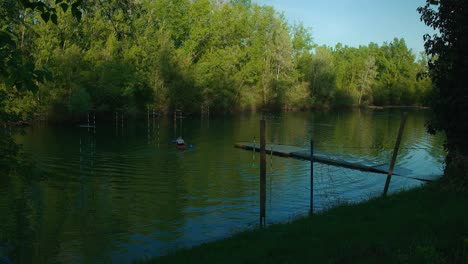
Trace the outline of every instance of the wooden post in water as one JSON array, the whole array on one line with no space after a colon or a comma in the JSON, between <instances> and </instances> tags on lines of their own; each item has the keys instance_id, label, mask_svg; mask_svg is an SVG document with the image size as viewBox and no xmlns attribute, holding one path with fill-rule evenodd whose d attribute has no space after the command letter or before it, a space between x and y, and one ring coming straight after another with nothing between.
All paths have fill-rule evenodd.
<instances>
[{"instance_id":1,"label":"wooden post in water","mask_svg":"<svg viewBox=\"0 0 468 264\"><path fill-rule=\"evenodd\" d=\"M176 115L177 111L176 113L177 110L175 110L174 113L174 140L178 139L177 138L177 132L176 134L177 126L177 113Z\"/></svg>"},{"instance_id":2,"label":"wooden post in water","mask_svg":"<svg viewBox=\"0 0 468 264\"><path fill-rule=\"evenodd\" d=\"M93 131L94 135L96 131L96 123L95 112L93 112Z\"/></svg>"},{"instance_id":3,"label":"wooden post in water","mask_svg":"<svg viewBox=\"0 0 468 264\"><path fill-rule=\"evenodd\" d=\"M149 116L149 107L148 105L147 116L147 144L150 145L150 123L149 119L150 121Z\"/></svg>"},{"instance_id":4,"label":"wooden post in water","mask_svg":"<svg viewBox=\"0 0 468 264\"><path fill-rule=\"evenodd\" d=\"M180 112L179 115L179 119L180 127L179 132L180 136L184 137L183 136L182 125L183 119L182 112Z\"/></svg>"},{"instance_id":5,"label":"wooden post in water","mask_svg":"<svg viewBox=\"0 0 468 264\"><path fill-rule=\"evenodd\" d=\"M265 226L266 208L266 165L265 132L265 120L263 119L261 120L260 121L260 226Z\"/></svg>"},{"instance_id":6,"label":"wooden post in water","mask_svg":"<svg viewBox=\"0 0 468 264\"><path fill-rule=\"evenodd\" d=\"M401 119L399 130L398 134L393 153L388 173L384 189L383 196L386 196L388 191L389 186L393 172L394 167L396 160L402 136L407 116L407 112L404 112Z\"/></svg>"},{"instance_id":7,"label":"wooden post in water","mask_svg":"<svg viewBox=\"0 0 468 264\"><path fill-rule=\"evenodd\" d=\"M254 135L253 141L252 156L252 160L253 162L251 163L254 163L255 159L255 154L256 140Z\"/></svg>"},{"instance_id":8,"label":"wooden post in water","mask_svg":"<svg viewBox=\"0 0 468 264\"><path fill-rule=\"evenodd\" d=\"M157 141L158 147L159 149L160 141L160 117L158 113L157 120ZM154 113L154 110L153 111Z\"/></svg>"},{"instance_id":9,"label":"wooden post in water","mask_svg":"<svg viewBox=\"0 0 468 264\"><path fill-rule=\"evenodd\" d=\"M313 139L311 139L310 142L310 209L309 214L310 216L313 215L313 202L314 178L314 170L313 166L314 164L313 160L314 148Z\"/></svg>"},{"instance_id":10,"label":"wooden post in water","mask_svg":"<svg viewBox=\"0 0 468 264\"><path fill-rule=\"evenodd\" d=\"M118 131L118 114L116 110L115 115L115 131L117 137Z\"/></svg>"}]
</instances>

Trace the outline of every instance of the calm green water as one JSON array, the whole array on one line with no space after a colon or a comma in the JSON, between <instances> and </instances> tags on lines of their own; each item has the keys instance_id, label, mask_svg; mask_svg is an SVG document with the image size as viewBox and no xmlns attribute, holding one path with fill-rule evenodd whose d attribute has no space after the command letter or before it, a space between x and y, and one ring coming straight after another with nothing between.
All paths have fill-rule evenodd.
<instances>
[{"instance_id":1,"label":"calm green water","mask_svg":"<svg viewBox=\"0 0 468 264\"><path fill-rule=\"evenodd\" d=\"M1 175L0 181L0 263L7 260L16 263L126 263L166 253L172 250L224 237L234 232L255 226L258 220L259 158L257 153L233 148L234 142L259 140L258 114L202 120L196 117L185 118L180 134L194 147L183 152L176 150L171 142L174 138L174 125L171 119L152 119L121 123L97 121L96 131L72 126L53 126L41 124L28 128L25 134L17 136L17 141L23 145L24 150L41 170L18 175ZM267 142L287 144L308 147L311 135L316 143L316 150L336 154L350 156L376 164L389 163L400 120L400 111L349 111L322 113L289 113L267 116ZM308 213L310 162L285 158L267 156L267 223L285 221L295 216ZM344 201L359 201L380 194L383 189L386 175L354 171L315 163L315 210L321 210ZM424 127L426 111L414 111L409 114L397 165L411 170L411 176L433 179L442 173L443 152L442 147L443 138L427 135ZM389 191L419 186L422 182L406 177L393 177Z\"/></svg>"}]
</instances>

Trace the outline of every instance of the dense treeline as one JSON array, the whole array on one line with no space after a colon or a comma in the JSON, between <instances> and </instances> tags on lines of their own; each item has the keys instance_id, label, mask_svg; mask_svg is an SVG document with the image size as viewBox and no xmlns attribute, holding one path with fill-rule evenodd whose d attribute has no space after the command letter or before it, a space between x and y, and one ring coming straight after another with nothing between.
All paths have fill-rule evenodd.
<instances>
[{"instance_id":1,"label":"dense treeline","mask_svg":"<svg viewBox=\"0 0 468 264\"><path fill-rule=\"evenodd\" d=\"M317 47L307 60L299 67L299 71L304 74L312 100L311 106L329 105L336 106L369 105L369 104L382 105L426 105L431 86L431 80L424 76L427 70L427 58L422 54L417 62L415 56L406 45L404 40L395 38L392 42L380 46L374 43L356 48L337 44L335 48Z\"/></svg>"},{"instance_id":2,"label":"dense treeline","mask_svg":"<svg viewBox=\"0 0 468 264\"><path fill-rule=\"evenodd\" d=\"M51 15L36 9L24 9L14 0L4 0L0 8L6 19L1 22L2 31L15 36L9 45L21 54L22 72L31 74L30 78L24 77L19 80L30 80L30 83L14 81L15 71L3 72L0 84L2 116L14 116L20 119L32 118L28 113L48 113L59 119L79 116L89 111L106 112L122 111L135 114L150 108L163 112L176 108L191 112L209 110L216 113L259 109L265 107L275 110L293 110L374 104L379 105L424 105L431 85L430 80L425 75L427 62L423 55L418 59L400 38L380 46L374 43L356 48L338 44L335 48L315 46L310 32L302 25L289 25L284 17L271 7L254 4L249 1L179 0L142 0L80 1L79 22L76 12L69 12L69 6L60 1L51 1L49 5L55 12ZM2 57L2 67L8 64L8 58Z\"/></svg>"}]
</instances>

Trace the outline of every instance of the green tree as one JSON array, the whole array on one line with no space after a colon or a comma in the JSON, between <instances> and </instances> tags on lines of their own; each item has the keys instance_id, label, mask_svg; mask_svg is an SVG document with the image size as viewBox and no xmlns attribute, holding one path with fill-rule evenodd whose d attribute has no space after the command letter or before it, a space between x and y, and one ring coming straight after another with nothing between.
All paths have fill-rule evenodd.
<instances>
[{"instance_id":1,"label":"green tree","mask_svg":"<svg viewBox=\"0 0 468 264\"><path fill-rule=\"evenodd\" d=\"M372 85L374 84L376 76L377 76L377 71L375 63L375 58L372 56L368 56L365 60L363 64L363 67L359 77L357 91L358 89L358 105L362 105L362 98L370 92L371 92Z\"/></svg>"},{"instance_id":2,"label":"green tree","mask_svg":"<svg viewBox=\"0 0 468 264\"><path fill-rule=\"evenodd\" d=\"M337 44L333 52L333 59L335 67L336 81L336 90L333 104L340 106L351 106L357 104L360 86L360 78L365 76L364 64L365 56L367 56L367 50L362 47L357 48L344 46Z\"/></svg>"},{"instance_id":3,"label":"green tree","mask_svg":"<svg viewBox=\"0 0 468 264\"><path fill-rule=\"evenodd\" d=\"M432 36L425 35L425 46L427 55L431 58L429 62L429 71L434 84L433 95L431 101L433 116L429 123L429 132L441 131L445 132L447 139L446 147L448 151L446 173L456 182L462 182L465 187L468 181L468 141L467 137L468 131L468 124L465 119L468 111L468 56L466 51L468 44L468 0L448 0L432 1L428 0L425 6L418 8L422 20L438 32Z\"/></svg>"},{"instance_id":4,"label":"green tree","mask_svg":"<svg viewBox=\"0 0 468 264\"><path fill-rule=\"evenodd\" d=\"M335 91L336 87L336 77L334 69L333 57L332 52L329 48L323 47L318 47L315 49L315 53L312 60L308 79L310 83L310 93L312 97L312 104L317 107L329 107Z\"/></svg>"},{"instance_id":5,"label":"green tree","mask_svg":"<svg viewBox=\"0 0 468 264\"><path fill-rule=\"evenodd\" d=\"M418 104L426 106L430 104L430 97L432 90L432 81L429 73L428 62L429 60L427 56L424 52L421 52L418 60L415 66L416 70L417 78L415 89L415 96L416 96L415 100Z\"/></svg>"},{"instance_id":6,"label":"green tree","mask_svg":"<svg viewBox=\"0 0 468 264\"><path fill-rule=\"evenodd\" d=\"M397 105L404 103L411 104L413 100L410 98L414 92L414 83L416 80L416 73L414 70L415 57L411 50L407 48L405 41L402 39L395 38L392 42L384 44L380 49L376 61L378 68L377 84L374 91L376 103L382 105L388 104Z\"/></svg>"},{"instance_id":7,"label":"green tree","mask_svg":"<svg viewBox=\"0 0 468 264\"><path fill-rule=\"evenodd\" d=\"M295 24L290 28L290 32L292 49L292 61L294 69L290 76L292 84L289 89L286 90L284 106L285 110L289 110L308 109L310 106L311 98L309 86L309 82L307 80L312 61L312 50L315 46L312 39L312 36L309 29L305 28L303 24L299 23L300 24Z\"/></svg>"},{"instance_id":8,"label":"green tree","mask_svg":"<svg viewBox=\"0 0 468 264\"><path fill-rule=\"evenodd\" d=\"M41 1L35 1L31 2L27 0L18 1L6 0L0 3L0 43L0 125L4 127L11 124L28 120L32 114L37 105L37 99L34 95L38 88L38 83L44 81L48 73L40 69L35 66L32 54L35 48L33 41L34 39L30 25L34 21L39 21L33 17L37 12L45 22L50 20L56 24L57 20L56 9ZM13 141L11 137L11 133L5 133L5 128L0 134L1 141L0 148L0 170L7 169L16 161L19 148ZM71 4L71 10L75 17L80 18L81 14L79 10L81 0ZM61 6L63 10L67 9L70 5L69 1L56 0L56 4L62 2Z\"/></svg>"}]
</instances>

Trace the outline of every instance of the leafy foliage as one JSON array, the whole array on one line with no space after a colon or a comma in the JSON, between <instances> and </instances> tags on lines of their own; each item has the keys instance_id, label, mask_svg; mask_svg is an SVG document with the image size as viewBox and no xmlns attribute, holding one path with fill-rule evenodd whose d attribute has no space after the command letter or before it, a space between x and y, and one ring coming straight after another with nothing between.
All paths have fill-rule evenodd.
<instances>
[{"instance_id":1,"label":"leafy foliage","mask_svg":"<svg viewBox=\"0 0 468 264\"><path fill-rule=\"evenodd\" d=\"M23 0L19 1L11 0L5 0L0 3L0 43L0 124L4 129L0 134L1 139L0 154L0 170L9 169L14 163L17 157L19 149L11 137L11 125L31 120L40 103L35 94L39 88L39 84L49 79L50 75L48 71L36 66L33 54L36 48L35 42L36 38L33 28L39 20L38 16L46 23L50 21L57 25L57 5L65 12L71 4L72 15L79 20L81 16L81 0L70 2L62 0L56 0L54 5L50 2ZM10 133L4 133L7 128Z\"/></svg>"},{"instance_id":2,"label":"leafy foliage","mask_svg":"<svg viewBox=\"0 0 468 264\"><path fill-rule=\"evenodd\" d=\"M6 87L15 87L19 90L39 90L38 108L56 117L73 118L90 111L110 112L124 111L136 114L151 107L164 112L175 108L194 113L207 108L218 113L262 109L299 109L376 104L422 104L430 84L426 79L420 81L416 77L419 71L425 71L423 64L418 64L402 38L379 46L374 43L356 48L338 44L335 48L315 46L310 31L301 24L288 25L284 17L269 6L260 6L249 1L174 0L154 1L97 1L93 2L71 1L24 1L19 5L9 0L3 5L25 15L21 22L13 15L6 24L9 31L2 32L2 60L8 72L2 71ZM46 78L48 72L54 78ZM27 41L21 38L27 35Z\"/></svg>"},{"instance_id":3,"label":"leafy foliage","mask_svg":"<svg viewBox=\"0 0 468 264\"><path fill-rule=\"evenodd\" d=\"M468 0L449 0L432 1L428 0L425 6L418 9L424 22L438 32L432 36L428 35L424 36L426 52L429 58L429 71L434 83L434 88L431 103L433 110L433 117L428 125L431 132L442 131L446 133L448 154L447 161L447 169L452 172L451 175L460 178L466 183L468 179L468 141L466 136L468 132L468 124L465 119L468 111L468 56L466 51L468 46Z\"/></svg>"}]
</instances>

